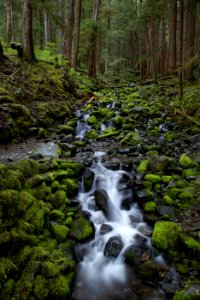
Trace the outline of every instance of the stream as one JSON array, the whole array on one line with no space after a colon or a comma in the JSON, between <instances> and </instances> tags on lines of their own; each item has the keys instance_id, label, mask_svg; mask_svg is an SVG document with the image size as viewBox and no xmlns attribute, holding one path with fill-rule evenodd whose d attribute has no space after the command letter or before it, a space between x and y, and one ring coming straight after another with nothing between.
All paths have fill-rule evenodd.
<instances>
[{"instance_id":1,"label":"stream","mask_svg":"<svg viewBox=\"0 0 200 300\"><path fill-rule=\"evenodd\" d=\"M99 299L146 299L150 300L161 299L166 299L163 291L156 286L153 288L149 285L142 283L140 279L126 263L126 256L132 250L137 251L141 251L144 257L151 257L156 264L168 267L163 257L152 246L150 237L152 230L144 221L142 212L134 201L132 189L128 186L129 173L122 170L111 170L106 168L102 162L102 158L107 153L101 152L94 153L95 160L90 169L94 174L94 179L91 189L86 193L82 182L80 185L80 191L77 198L83 209L88 214L95 227L95 238L91 241L85 244L77 246L76 253L80 261L78 265L77 273L77 277L74 288L73 299L79 300L86 299L92 300ZM138 298L138 290L140 290L140 298Z\"/></svg>"}]
</instances>

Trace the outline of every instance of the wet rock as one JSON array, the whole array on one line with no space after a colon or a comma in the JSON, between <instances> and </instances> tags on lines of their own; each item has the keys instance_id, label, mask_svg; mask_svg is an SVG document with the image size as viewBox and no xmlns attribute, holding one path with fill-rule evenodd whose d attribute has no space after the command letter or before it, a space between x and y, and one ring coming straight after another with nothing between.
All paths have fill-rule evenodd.
<instances>
[{"instance_id":1,"label":"wet rock","mask_svg":"<svg viewBox=\"0 0 200 300\"><path fill-rule=\"evenodd\" d=\"M153 193L148 189L143 189L135 192L136 194L136 196L139 202L148 200L152 199L153 195Z\"/></svg>"},{"instance_id":2,"label":"wet rock","mask_svg":"<svg viewBox=\"0 0 200 300\"><path fill-rule=\"evenodd\" d=\"M133 197L131 196L129 197L128 197L122 200L121 204L121 208L125 210L130 210L133 199Z\"/></svg>"},{"instance_id":3,"label":"wet rock","mask_svg":"<svg viewBox=\"0 0 200 300\"><path fill-rule=\"evenodd\" d=\"M120 168L120 161L113 161L115 162L109 161L111 162L107 162L104 164L107 169L115 171L115 170L119 170Z\"/></svg>"},{"instance_id":4,"label":"wet rock","mask_svg":"<svg viewBox=\"0 0 200 300\"><path fill-rule=\"evenodd\" d=\"M64 136L62 140L63 143L72 143L75 139L73 135L71 134Z\"/></svg>"},{"instance_id":5,"label":"wet rock","mask_svg":"<svg viewBox=\"0 0 200 300\"><path fill-rule=\"evenodd\" d=\"M107 242L105 246L104 253L104 255L108 257L110 256L114 257L118 257L119 253L120 253L123 247L123 243L121 239L121 237L117 236L113 237L111 237Z\"/></svg>"},{"instance_id":6,"label":"wet rock","mask_svg":"<svg viewBox=\"0 0 200 300\"><path fill-rule=\"evenodd\" d=\"M108 217L108 200L107 202L108 197L107 192L105 190L101 189L94 191L94 193L95 201L98 208L104 212L107 217Z\"/></svg>"},{"instance_id":7,"label":"wet rock","mask_svg":"<svg viewBox=\"0 0 200 300\"><path fill-rule=\"evenodd\" d=\"M83 183L85 191L88 192L91 188L93 183L94 177L95 176L93 171L88 168L87 168L83 174Z\"/></svg>"},{"instance_id":8,"label":"wet rock","mask_svg":"<svg viewBox=\"0 0 200 300\"><path fill-rule=\"evenodd\" d=\"M166 170L167 166L168 168L169 162L169 158L165 156L160 156L155 158L152 158L151 162L150 160L149 169L153 172L160 172Z\"/></svg>"},{"instance_id":9,"label":"wet rock","mask_svg":"<svg viewBox=\"0 0 200 300\"><path fill-rule=\"evenodd\" d=\"M157 211L163 216L168 216L170 220L175 222L177 221L176 214L176 210L173 206L169 206L159 205L157 207Z\"/></svg>"},{"instance_id":10,"label":"wet rock","mask_svg":"<svg viewBox=\"0 0 200 300\"><path fill-rule=\"evenodd\" d=\"M143 262L149 260L152 255L150 250L145 246L139 245L132 245L128 247L124 254L126 263L127 263L134 266L138 267L142 261Z\"/></svg>"},{"instance_id":11,"label":"wet rock","mask_svg":"<svg viewBox=\"0 0 200 300\"><path fill-rule=\"evenodd\" d=\"M105 234L113 230L112 226L108 224L102 224L100 230L100 234Z\"/></svg>"}]
</instances>

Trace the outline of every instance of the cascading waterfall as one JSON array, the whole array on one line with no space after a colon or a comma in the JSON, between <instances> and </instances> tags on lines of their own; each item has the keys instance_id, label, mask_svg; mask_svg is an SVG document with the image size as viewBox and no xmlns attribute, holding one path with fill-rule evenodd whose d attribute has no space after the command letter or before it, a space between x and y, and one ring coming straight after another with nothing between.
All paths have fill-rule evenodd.
<instances>
[{"instance_id":1,"label":"cascading waterfall","mask_svg":"<svg viewBox=\"0 0 200 300\"><path fill-rule=\"evenodd\" d=\"M79 119L77 120L76 133L76 138L81 139L83 139L85 137L85 133L92 128L88 125L87 120L89 117L89 113L87 114L82 115L79 109L76 114L76 115Z\"/></svg>"},{"instance_id":2,"label":"cascading waterfall","mask_svg":"<svg viewBox=\"0 0 200 300\"><path fill-rule=\"evenodd\" d=\"M90 168L95 175L92 187L89 192L85 192L83 186L78 196L78 200L82 206L82 210L88 212L95 227L95 239L85 244L79 245L77 250L78 256L82 256L79 264L77 278L74 290L74 299L106 299L106 295L102 296L104 290L113 289L113 286L123 286L127 280L126 264L124 262L124 257L126 252L130 247L142 242L151 252L151 244L150 239L147 235L143 234L149 230L148 225L143 220L143 216L136 203L127 199L132 199L132 191L123 180L124 175L128 177L128 173L122 170L114 171L108 169L101 163L101 157L106 153L99 152L95 153L97 160ZM106 196L106 209L100 210L95 200L95 195L99 190ZM122 204L125 200L129 201L129 205L124 210Z\"/></svg>"}]
</instances>

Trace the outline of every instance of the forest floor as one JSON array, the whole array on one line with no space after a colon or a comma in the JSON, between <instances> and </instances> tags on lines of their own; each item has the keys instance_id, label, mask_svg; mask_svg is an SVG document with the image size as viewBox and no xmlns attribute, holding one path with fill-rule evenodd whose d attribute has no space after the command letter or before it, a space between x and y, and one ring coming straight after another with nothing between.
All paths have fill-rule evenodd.
<instances>
[{"instance_id":1,"label":"forest floor","mask_svg":"<svg viewBox=\"0 0 200 300\"><path fill-rule=\"evenodd\" d=\"M174 299L187 299L188 294L199 293L200 284L197 280L200 274L200 265L198 260L200 256L200 128L199 120L200 112L200 105L198 100L200 96L199 83L187 84L184 90L185 94L181 104L178 97L178 82L176 78L160 81L156 84L147 82L142 84L134 83L130 86L112 89L106 88L94 91L95 85L88 80L74 80L75 75L71 78L66 70L58 66L49 65L41 62L31 65L14 59L5 61L0 67L0 162L9 164L20 159L29 158L41 162L40 168L40 174L27 179L28 186L32 188L34 197L40 194L42 203L37 202L38 207L42 206L46 215L54 221L63 214L63 210L53 204L57 184L63 195L63 186L68 184L73 189L68 177L72 170L66 175L66 170L56 174L54 169L65 168L63 161L70 159L78 161L86 167L91 165L93 151L107 151L105 161L109 167L114 168L120 164L132 172L131 184L134 188L135 197L144 213L145 221L152 225L158 224L153 239L156 247L160 248L165 254L169 262L173 262L181 280L174 283L172 274L168 274L163 268L155 270L155 265L149 265L149 260L145 261L139 269L139 275L148 281L149 274L162 282L161 286L168 296L162 299L171 299L178 288L185 288ZM73 224L80 221L79 212L76 212L73 222L69 219L75 212L70 210L67 223L60 221L64 229L73 231ZM49 238L48 228L40 228L39 234L36 228L34 234L42 245L44 239ZM84 118L87 114L87 127L83 138L79 139L77 130L78 124L85 126ZM172 223L178 225L172 229L175 237L158 226L163 222L170 228ZM5 278L9 273L9 268L4 267L3 279L4 295L8 290L8 282ZM43 275L37 275L35 282L34 297L39 295L38 283ZM15 292L18 296L21 292L19 286L23 286L23 272L16 286ZM5 233L2 228L0 235L0 243L6 248ZM46 279L55 288L57 282L54 274ZM63 238L55 230L54 234L60 247ZM28 298L32 292L32 287L25 286ZM45 258L51 254L37 253L40 260L43 254ZM47 198L52 202L48 207L44 205ZM57 161L51 160L47 163L45 159L53 156ZM63 274L59 273L59 282L64 281ZM159 241L157 237L165 235L166 239ZM12 168L5 173L14 175ZM55 181L55 177L61 179L61 184ZM77 174L70 175L79 177L79 171L73 171ZM61 300L63 290L58 290ZM41 189L36 190L37 184L41 184ZM190 279L192 284L184 286ZM11 252L11 260L16 259ZM73 270L74 266L70 265L68 269ZM38 218L45 218L38 213ZM17 239L12 231L12 238ZM7 207L6 214L11 213ZM0 181L0 188L6 188L2 185ZM18 226L27 225L22 222ZM23 268L24 260L19 268ZM48 264L48 272L52 271ZM31 256L35 259L36 252ZM18 255L22 260L22 254ZM30 272L25 270L29 276Z\"/></svg>"}]
</instances>

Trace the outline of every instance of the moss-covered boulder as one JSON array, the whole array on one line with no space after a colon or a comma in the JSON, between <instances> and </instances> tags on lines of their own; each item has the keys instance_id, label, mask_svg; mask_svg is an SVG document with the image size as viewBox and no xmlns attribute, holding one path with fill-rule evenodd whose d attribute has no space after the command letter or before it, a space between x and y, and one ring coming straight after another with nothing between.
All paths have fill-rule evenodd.
<instances>
[{"instance_id":1,"label":"moss-covered boulder","mask_svg":"<svg viewBox=\"0 0 200 300\"><path fill-rule=\"evenodd\" d=\"M181 166L182 167L186 169L187 169L197 166L197 162L196 164L186 153L184 153L180 156L179 161L179 162Z\"/></svg>"},{"instance_id":2,"label":"moss-covered boulder","mask_svg":"<svg viewBox=\"0 0 200 300\"><path fill-rule=\"evenodd\" d=\"M26 178L28 178L36 174L38 174L39 170L39 163L37 161L30 159L23 159L25 160L18 161L13 164L13 167L18 169L23 175Z\"/></svg>"},{"instance_id":3,"label":"moss-covered boulder","mask_svg":"<svg viewBox=\"0 0 200 300\"><path fill-rule=\"evenodd\" d=\"M61 275L49 280L49 296L53 298L51 299L65 299L70 296L71 292L71 288L74 277L74 272L72 272L65 276Z\"/></svg>"},{"instance_id":4,"label":"moss-covered boulder","mask_svg":"<svg viewBox=\"0 0 200 300\"><path fill-rule=\"evenodd\" d=\"M72 225L70 235L76 240L80 242L83 242L92 238L93 238L94 234L94 227L92 223L88 220L85 217L83 213L79 212L78 212L75 217L74 221Z\"/></svg>"},{"instance_id":5,"label":"moss-covered boulder","mask_svg":"<svg viewBox=\"0 0 200 300\"><path fill-rule=\"evenodd\" d=\"M181 229L176 223L169 221L159 221L155 223L155 226L153 231L152 240L153 245L159 249L164 250L171 250L175 249L180 239Z\"/></svg>"}]
</instances>

